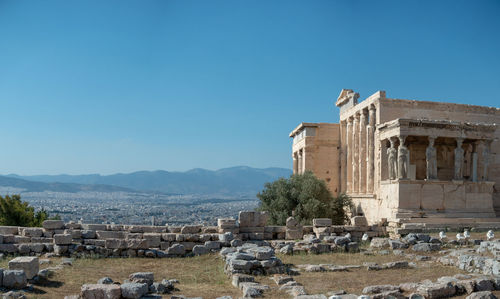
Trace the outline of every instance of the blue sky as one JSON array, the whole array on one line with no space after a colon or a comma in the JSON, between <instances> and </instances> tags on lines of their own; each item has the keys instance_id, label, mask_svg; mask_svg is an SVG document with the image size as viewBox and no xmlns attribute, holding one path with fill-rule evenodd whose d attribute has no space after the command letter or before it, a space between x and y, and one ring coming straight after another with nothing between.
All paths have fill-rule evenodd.
<instances>
[{"instance_id":1,"label":"blue sky","mask_svg":"<svg viewBox=\"0 0 500 299\"><path fill-rule=\"evenodd\" d=\"M342 87L354 89L364 98L379 90L386 90L388 97L446 101L500 107L500 1L162 1L38 1L0 0L0 120L2 147L0 158L0 173L34 174L131 172L138 170L185 170L197 167L213 169L237 165L291 167L291 143L287 134L301 122L338 122L338 111L334 103Z\"/></svg>"}]
</instances>

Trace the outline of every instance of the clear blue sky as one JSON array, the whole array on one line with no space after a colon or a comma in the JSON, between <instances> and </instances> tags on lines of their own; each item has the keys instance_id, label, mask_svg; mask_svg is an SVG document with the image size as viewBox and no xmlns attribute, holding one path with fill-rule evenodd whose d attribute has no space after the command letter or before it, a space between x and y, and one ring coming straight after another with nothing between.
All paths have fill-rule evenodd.
<instances>
[{"instance_id":1,"label":"clear blue sky","mask_svg":"<svg viewBox=\"0 0 500 299\"><path fill-rule=\"evenodd\" d=\"M334 103L342 87L354 89L364 98L379 90L386 90L388 97L456 102L500 107L500 1L180 1L40 1L0 0L0 126L1 130L0 173L36 174L129 172L139 170L185 170L196 167L215 169L237 165L291 167L291 143L287 134L301 122L338 122L338 111Z\"/></svg>"}]
</instances>

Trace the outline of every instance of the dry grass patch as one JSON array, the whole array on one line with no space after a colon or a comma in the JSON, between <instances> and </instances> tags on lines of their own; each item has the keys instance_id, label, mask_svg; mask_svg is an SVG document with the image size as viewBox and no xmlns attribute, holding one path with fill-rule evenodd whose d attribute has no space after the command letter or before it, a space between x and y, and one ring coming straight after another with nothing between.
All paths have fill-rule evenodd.
<instances>
[{"instance_id":1,"label":"dry grass patch","mask_svg":"<svg viewBox=\"0 0 500 299\"><path fill-rule=\"evenodd\" d=\"M58 270L47 284L35 286L36 294L29 294L29 298L62 298L66 295L79 293L82 285L88 283L96 283L98 279L106 276L111 277L114 281L123 282L133 272L154 272L156 281L160 281L165 278L180 280L176 286L179 290L172 294L182 294L189 297L201 296L207 299L228 295L235 297L241 296L241 292L231 285L231 281L223 272L224 263L216 254L189 258L156 259L140 258L117 258L95 259L75 259L72 266L65 266L63 270ZM170 298L171 295L165 295L164 298ZM56 261L53 265L57 265Z\"/></svg>"},{"instance_id":2,"label":"dry grass patch","mask_svg":"<svg viewBox=\"0 0 500 299\"><path fill-rule=\"evenodd\" d=\"M360 294L363 288L370 285L389 284L398 284L406 282L417 282L427 279L435 280L440 277L452 275L464 272L454 267L443 266L434 262L419 262L417 269L392 269L377 271L367 271L365 267L344 272L309 272L301 271L301 274L295 277L296 281L304 285L308 294L324 294L330 291L344 290L349 293ZM373 262L379 264L406 259L404 257L391 255L370 255L342 253L330 253L332 254L280 256L284 263L296 265L303 264L324 264L347 265L361 265L365 262Z\"/></svg>"}]
</instances>

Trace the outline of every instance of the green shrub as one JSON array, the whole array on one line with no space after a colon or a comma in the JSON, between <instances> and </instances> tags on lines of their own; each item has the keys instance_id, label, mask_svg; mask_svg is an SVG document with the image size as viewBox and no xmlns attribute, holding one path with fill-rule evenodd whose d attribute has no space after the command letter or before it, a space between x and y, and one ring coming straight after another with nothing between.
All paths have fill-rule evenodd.
<instances>
[{"instance_id":1,"label":"green shrub","mask_svg":"<svg viewBox=\"0 0 500 299\"><path fill-rule=\"evenodd\" d=\"M39 211L35 212L33 207L29 206L28 202L21 201L20 195L13 195L11 196L7 195L4 197L0 196L0 225L13 226L38 227L42 226L42 222L50 218L48 214L43 208ZM57 215L56 217L51 219L59 218Z\"/></svg>"},{"instance_id":2,"label":"green shrub","mask_svg":"<svg viewBox=\"0 0 500 299\"><path fill-rule=\"evenodd\" d=\"M270 216L269 222L274 225L285 225L287 218L293 214L295 218L303 224L310 225L313 218L328 218L332 219L333 224L340 225L346 223L349 219L347 211L352 208L352 200L345 194L341 194L337 197L332 196L324 181L317 178L312 172L308 171L300 175L292 175L289 179L281 178L271 183L266 183L264 190L260 192L257 196L260 200L259 210L268 212Z\"/></svg>"}]
</instances>

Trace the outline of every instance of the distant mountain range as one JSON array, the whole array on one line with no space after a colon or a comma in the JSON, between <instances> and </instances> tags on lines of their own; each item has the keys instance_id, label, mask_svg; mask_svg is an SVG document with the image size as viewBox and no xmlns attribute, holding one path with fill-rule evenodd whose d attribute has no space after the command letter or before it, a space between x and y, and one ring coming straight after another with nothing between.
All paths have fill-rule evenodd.
<instances>
[{"instance_id":1,"label":"distant mountain range","mask_svg":"<svg viewBox=\"0 0 500 299\"><path fill-rule=\"evenodd\" d=\"M261 169L242 166L225 168L214 171L198 168L183 172L172 172L160 170L156 171L141 171L125 174L101 175L97 174L81 175L44 175L22 176L11 174L4 176L0 176L0 186L22 188L28 191L44 191L67 192L90 191L110 192L115 191L132 191L153 192L173 194L219 194L230 195L255 194L261 190L266 182L270 182L282 177L289 177L292 173L291 169L277 168L267 168Z\"/></svg>"}]
</instances>

